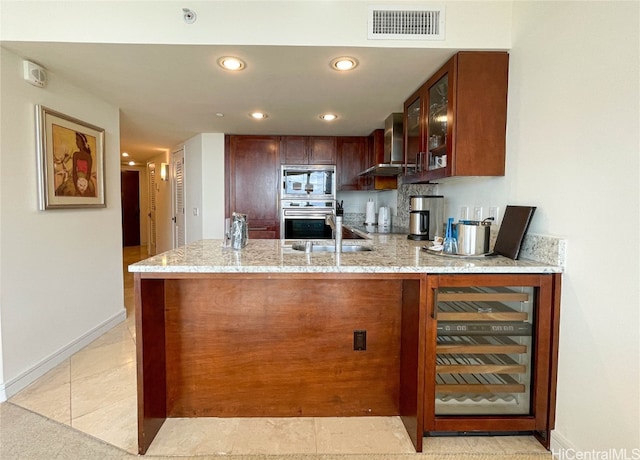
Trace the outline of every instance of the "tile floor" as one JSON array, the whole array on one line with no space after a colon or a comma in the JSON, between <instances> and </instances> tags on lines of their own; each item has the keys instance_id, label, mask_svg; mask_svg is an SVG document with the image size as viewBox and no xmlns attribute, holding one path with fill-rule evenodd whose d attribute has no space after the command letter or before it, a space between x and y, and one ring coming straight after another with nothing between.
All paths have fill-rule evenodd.
<instances>
[{"instance_id":1,"label":"tile floor","mask_svg":"<svg viewBox=\"0 0 640 460\"><path fill-rule=\"evenodd\" d=\"M145 248L129 247L123 251L123 264L127 320L99 338L13 397L10 402L102 440L133 454L137 452L135 338L135 328L133 310L133 276L125 270L129 264L146 257ZM158 456L224 454L298 454L311 453L334 454L366 453L397 454L415 452L399 417L325 418L238 418L230 419L208 418L167 420L147 453ZM425 452L440 453L546 453L545 449L531 436L509 437L454 437L425 439Z\"/></svg>"}]
</instances>

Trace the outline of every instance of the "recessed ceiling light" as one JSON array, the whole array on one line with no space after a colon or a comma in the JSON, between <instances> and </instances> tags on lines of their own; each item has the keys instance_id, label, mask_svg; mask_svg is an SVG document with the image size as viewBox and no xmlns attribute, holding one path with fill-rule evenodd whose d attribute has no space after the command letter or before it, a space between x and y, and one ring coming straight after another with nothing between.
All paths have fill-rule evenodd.
<instances>
[{"instance_id":1,"label":"recessed ceiling light","mask_svg":"<svg viewBox=\"0 0 640 460\"><path fill-rule=\"evenodd\" d=\"M243 70L246 66L245 62L241 59L236 57L228 56L218 58L217 62L223 69L232 71L236 71Z\"/></svg>"},{"instance_id":2,"label":"recessed ceiling light","mask_svg":"<svg viewBox=\"0 0 640 460\"><path fill-rule=\"evenodd\" d=\"M261 112L253 112L249 114L250 117L256 119L264 119L268 118L268 114Z\"/></svg>"},{"instance_id":3,"label":"recessed ceiling light","mask_svg":"<svg viewBox=\"0 0 640 460\"><path fill-rule=\"evenodd\" d=\"M345 71L352 70L358 66L358 60L352 57L342 56L344 57L339 57L332 60L330 64L331 68L338 71Z\"/></svg>"},{"instance_id":4,"label":"recessed ceiling light","mask_svg":"<svg viewBox=\"0 0 640 460\"><path fill-rule=\"evenodd\" d=\"M133 166L135 165L135 162L133 161L129 161L128 165Z\"/></svg>"},{"instance_id":5,"label":"recessed ceiling light","mask_svg":"<svg viewBox=\"0 0 640 460\"><path fill-rule=\"evenodd\" d=\"M217 117L224 117L224 114L220 112L219 112L215 114Z\"/></svg>"},{"instance_id":6,"label":"recessed ceiling light","mask_svg":"<svg viewBox=\"0 0 640 460\"><path fill-rule=\"evenodd\" d=\"M123 152L122 155L122 157L127 157L130 155L126 152Z\"/></svg>"},{"instance_id":7,"label":"recessed ceiling light","mask_svg":"<svg viewBox=\"0 0 640 460\"><path fill-rule=\"evenodd\" d=\"M319 118L325 121L332 121L338 118L337 115L331 113L327 113L327 114L320 115Z\"/></svg>"}]
</instances>

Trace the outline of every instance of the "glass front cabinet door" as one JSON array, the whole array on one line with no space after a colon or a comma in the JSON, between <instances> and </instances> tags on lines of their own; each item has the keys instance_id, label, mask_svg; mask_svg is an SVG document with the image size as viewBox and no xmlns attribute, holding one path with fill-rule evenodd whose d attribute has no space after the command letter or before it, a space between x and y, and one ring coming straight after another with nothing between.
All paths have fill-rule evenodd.
<instances>
[{"instance_id":1,"label":"glass front cabinet door","mask_svg":"<svg viewBox=\"0 0 640 460\"><path fill-rule=\"evenodd\" d=\"M426 170L431 171L439 169L446 169L449 158L447 150L450 137L448 128L449 126L449 76L448 72L442 76L429 88L428 97L427 130L428 139L427 142L427 160Z\"/></svg>"},{"instance_id":2,"label":"glass front cabinet door","mask_svg":"<svg viewBox=\"0 0 640 460\"><path fill-rule=\"evenodd\" d=\"M405 163L408 169L404 172L411 174L422 170L423 158L425 154L423 143L423 102L424 98L421 92L417 91L404 103L404 147Z\"/></svg>"},{"instance_id":3,"label":"glass front cabinet door","mask_svg":"<svg viewBox=\"0 0 640 460\"><path fill-rule=\"evenodd\" d=\"M481 432L527 431L537 435L543 444L548 443L548 433L552 424L555 389L554 322L553 275L457 275L433 277L430 283L430 305L425 374L425 431L435 434L445 432Z\"/></svg>"}]
</instances>

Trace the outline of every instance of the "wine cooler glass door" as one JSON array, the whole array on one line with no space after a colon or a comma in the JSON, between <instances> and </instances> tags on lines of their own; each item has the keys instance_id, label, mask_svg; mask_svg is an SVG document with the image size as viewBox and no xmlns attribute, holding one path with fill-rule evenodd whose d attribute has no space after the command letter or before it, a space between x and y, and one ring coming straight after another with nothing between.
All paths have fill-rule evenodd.
<instances>
[{"instance_id":1,"label":"wine cooler glass door","mask_svg":"<svg viewBox=\"0 0 640 460\"><path fill-rule=\"evenodd\" d=\"M436 296L436 318L437 322L435 415L525 415L531 413L532 360L535 289L531 287L477 287L453 288L448 287L438 289Z\"/></svg>"}]
</instances>

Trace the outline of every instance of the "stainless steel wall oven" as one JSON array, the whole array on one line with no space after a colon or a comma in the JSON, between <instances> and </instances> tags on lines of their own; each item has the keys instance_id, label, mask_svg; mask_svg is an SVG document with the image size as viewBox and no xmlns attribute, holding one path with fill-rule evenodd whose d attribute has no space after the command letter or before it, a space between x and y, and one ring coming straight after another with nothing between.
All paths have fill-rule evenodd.
<instances>
[{"instance_id":1,"label":"stainless steel wall oven","mask_svg":"<svg viewBox=\"0 0 640 460\"><path fill-rule=\"evenodd\" d=\"M335 198L336 190L335 177L336 169L335 165L282 165L281 170L280 211L280 234L283 239L330 239L332 235L331 229L326 223L326 216L335 214Z\"/></svg>"},{"instance_id":2,"label":"stainless steel wall oven","mask_svg":"<svg viewBox=\"0 0 640 460\"><path fill-rule=\"evenodd\" d=\"M331 239L332 235L331 227L326 224L326 216L335 214L335 200L320 201L281 200L281 228L280 230L281 238L288 239Z\"/></svg>"}]
</instances>

